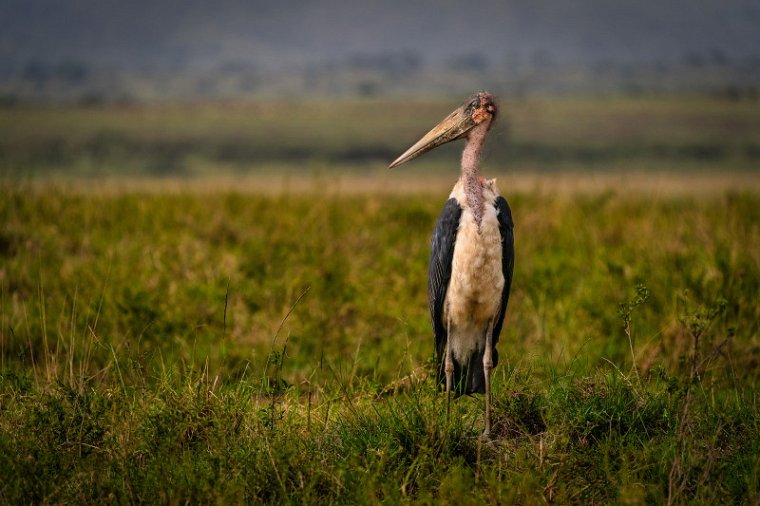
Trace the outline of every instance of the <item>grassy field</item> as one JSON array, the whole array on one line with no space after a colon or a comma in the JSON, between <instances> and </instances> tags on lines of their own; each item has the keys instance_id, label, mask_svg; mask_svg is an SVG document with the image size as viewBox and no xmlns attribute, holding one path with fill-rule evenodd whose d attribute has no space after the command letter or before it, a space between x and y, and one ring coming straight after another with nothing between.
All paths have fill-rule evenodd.
<instances>
[{"instance_id":1,"label":"grassy field","mask_svg":"<svg viewBox=\"0 0 760 506\"><path fill-rule=\"evenodd\" d=\"M519 144L534 136L542 154L565 145L547 160L492 145L484 173L500 175L500 187L511 203L516 224L516 276L494 381L494 436L482 440L483 397L459 398L447 423L444 400L430 376L433 347L426 297L428 243L434 221L456 176L456 148L410 170L379 174L381 159L387 163L451 107L424 103L425 118L404 116L402 105L348 104L345 112L378 117L362 128L323 132L325 143L298 173L287 143L307 151L321 142L306 135L337 114L333 104L295 104L313 111L313 126L288 139L277 104L12 109L0 111L0 159L9 177L0 187L0 503L363 503L394 502L484 504L728 503L757 504L760 499L760 304L760 181L753 166L760 108L732 109L711 101L625 100L612 102L558 101L541 105L534 123L517 108L499 134ZM215 146L263 146L263 132L280 132L267 155L255 149L232 160L217 158ZM194 179L156 178L156 162L169 144L177 150L165 174L194 174ZM346 146L383 146L374 154L345 159ZM717 145L718 158L698 156L679 147ZM610 165L605 172L583 171L588 146L597 142L592 168ZM255 108L272 111L271 125L248 116ZM500 160L512 153L521 172L506 171ZM448 167L421 178L422 171L444 158ZM103 132L111 132L102 152L91 147ZM646 146L671 146L661 161ZM402 131L393 130L390 117L409 119ZM628 172L649 165L671 172ZM122 176L103 181L88 177L100 174ZM583 113L576 132L574 110ZM551 169L548 175L523 169Z\"/></svg>"}]
</instances>

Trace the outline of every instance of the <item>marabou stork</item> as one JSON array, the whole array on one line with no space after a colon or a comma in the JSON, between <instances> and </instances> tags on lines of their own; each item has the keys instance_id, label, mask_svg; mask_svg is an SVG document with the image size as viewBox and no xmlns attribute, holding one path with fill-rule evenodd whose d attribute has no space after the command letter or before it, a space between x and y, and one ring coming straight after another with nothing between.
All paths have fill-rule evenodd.
<instances>
[{"instance_id":1,"label":"marabou stork","mask_svg":"<svg viewBox=\"0 0 760 506\"><path fill-rule=\"evenodd\" d=\"M500 196L494 179L484 180L479 173L480 152L497 111L493 96L487 92L479 92L471 97L393 162L391 169L443 144L461 138L466 139L461 166L461 176L455 185L437 221L431 242L428 284L429 305L434 333L439 383L445 385L448 419L452 389L457 394L485 393L485 436L491 432L491 396L490 375L499 360L496 347L505 317L513 274L514 256L513 222L510 208L506 200Z\"/></svg>"}]
</instances>

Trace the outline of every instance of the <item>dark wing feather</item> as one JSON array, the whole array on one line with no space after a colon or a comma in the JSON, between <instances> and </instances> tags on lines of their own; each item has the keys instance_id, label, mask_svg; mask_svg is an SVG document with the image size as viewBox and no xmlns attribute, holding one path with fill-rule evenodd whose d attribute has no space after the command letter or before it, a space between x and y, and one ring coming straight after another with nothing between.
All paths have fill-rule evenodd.
<instances>
[{"instance_id":1,"label":"dark wing feather","mask_svg":"<svg viewBox=\"0 0 760 506\"><path fill-rule=\"evenodd\" d=\"M494 367L498 361L498 355L495 349L503 325L509 298L513 275L514 265L514 227L511 210L506 200L500 195L494 203L497 210L497 217L499 224L502 246L502 270L504 278L504 287L502 293L500 309L493 329Z\"/></svg>"},{"instance_id":2,"label":"dark wing feather","mask_svg":"<svg viewBox=\"0 0 760 506\"><path fill-rule=\"evenodd\" d=\"M428 284L429 305L434 334L439 377L443 374L442 366L447 338L447 331L443 316L444 302L452 271L452 263L455 243L462 209L454 198L450 198L446 203L437 221L431 241L431 247Z\"/></svg>"}]
</instances>

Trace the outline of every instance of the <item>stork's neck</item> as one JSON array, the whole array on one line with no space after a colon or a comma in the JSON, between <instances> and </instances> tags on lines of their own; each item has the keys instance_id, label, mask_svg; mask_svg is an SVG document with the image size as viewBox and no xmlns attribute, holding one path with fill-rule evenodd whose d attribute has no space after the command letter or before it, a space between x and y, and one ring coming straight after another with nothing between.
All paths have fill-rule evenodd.
<instances>
[{"instance_id":1,"label":"stork's neck","mask_svg":"<svg viewBox=\"0 0 760 506\"><path fill-rule=\"evenodd\" d=\"M480 227L484 211L484 206L483 187L481 181L479 167L480 155L491 120L487 119L471 130L468 137L462 156L462 163L461 167L462 171L461 179L463 184L467 204L473 214L478 227Z\"/></svg>"}]
</instances>

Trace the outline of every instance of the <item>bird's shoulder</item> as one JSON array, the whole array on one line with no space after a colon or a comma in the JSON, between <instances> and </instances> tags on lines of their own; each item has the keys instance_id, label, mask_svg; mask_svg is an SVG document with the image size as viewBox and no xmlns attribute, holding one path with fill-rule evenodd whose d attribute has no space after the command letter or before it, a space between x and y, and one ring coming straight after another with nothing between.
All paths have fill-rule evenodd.
<instances>
[{"instance_id":1,"label":"bird's shoulder","mask_svg":"<svg viewBox=\"0 0 760 506\"><path fill-rule=\"evenodd\" d=\"M493 204L500 195L497 184L496 178L488 179L481 178L481 184L483 192L484 201ZM461 177L453 188L449 196L450 199L454 199L461 204L466 202L466 197L463 179Z\"/></svg>"},{"instance_id":2,"label":"bird's shoulder","mask_svg":"<svg viewBox=\"0 0 760 506\"><path fill-rule=\"evenodd\" d=\"M484 196L484 201L494 204L500 195L496 182L496 178L491 178L493 179L483 180Z\"/></svg>"}]
</instances>

